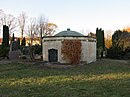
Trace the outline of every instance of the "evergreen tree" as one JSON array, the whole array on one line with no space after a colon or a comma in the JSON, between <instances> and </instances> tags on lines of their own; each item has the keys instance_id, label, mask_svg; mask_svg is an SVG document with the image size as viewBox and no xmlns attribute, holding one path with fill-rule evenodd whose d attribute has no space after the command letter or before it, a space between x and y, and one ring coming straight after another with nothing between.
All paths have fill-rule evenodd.
<instances>
[{"instance_id":1,"label":"evergreen tree","mask_svg":"<svg viewBox=\"0 0 130 97\"><path fill-rule=\"evenodd\" d=\"M18 47L20 50L20 38L18 38L17 41L19 47Z\"/></svg>"},{"instance_id":2,"label":"evergreen tree","mask_svg":"<svg viewBox=\"0 0 130 97\"><path fill-rule=\"evenodd\" d=\"M102 58L103 56L103 51L105 50L105 46L104 35L104 30L100 29L102 28L98 29L97 27L96 31L96 35L97 43L97 51L98 49L97 53L99 56L100 54Z\"/></svg>"},{"instance_id":3,"label":"evergreen tree","mask_svg":"<svg viewBox=\"0 0 130 97\"><path fill-rule=\"evenodd\" d=\"M4 25L3 26L3 44L1 45L8 47L9 45L9 30L8 26Z\"/></svg>"},{"instance_id":4,"label":"evergreen tree","mask_svg":"<svg viewBox=\"0 0 130 97\"><path fill-rule=\"evenodd\" d=\"M119 46L121 42L120 41L122 37L120 37L124 35L122 34L126 33L120 30L116 30L112 36L112 46L115 47L119 47Z\"/></svg>"},{"instance_id":5,"label":"evergreen tree","mask_svg":"<svg viewBox=\"0 0 130 97\"><path fill-rule=\"evenodd\" d=\"M14 34L13 32L12 41L16 40L15 39Z\"/></svg>"},{"instance_id":6,"label":"evergreen tree","mask_svg":"<svg viewBox=\"0 0 130 97\"><path fill-rule=\"evenodd\" d=\"M21 45L22 46L26 46L26 41L25 36L22 40Z\"/></svg>"}]
</instances>

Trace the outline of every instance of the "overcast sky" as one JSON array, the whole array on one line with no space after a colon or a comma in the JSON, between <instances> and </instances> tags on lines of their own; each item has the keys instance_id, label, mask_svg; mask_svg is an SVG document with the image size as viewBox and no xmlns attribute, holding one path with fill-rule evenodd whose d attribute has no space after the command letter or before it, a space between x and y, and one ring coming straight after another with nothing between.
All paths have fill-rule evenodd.
<instances>
[{"instance_id":1,"label":"overcast sky","mask_svg":"<svg viewBox=\"0 0 130 97\"><path fill-rule=\"evenodd\" d=\"M1 0L0 3L0 9L2 9L7 13L13 14L14 16L18 16L22 11L26 12L30 17L37 17L43 14L50 19L48 20L58 25L59 31L65 30L68 28L73 29L71 30L79 31L84 30L86 33L86 31L90 31L95 32L96 28L97 27L101 28L105 30L112 30L121 29L126 26L130 25L130 0Z\"/></svg>"}]
</instances>

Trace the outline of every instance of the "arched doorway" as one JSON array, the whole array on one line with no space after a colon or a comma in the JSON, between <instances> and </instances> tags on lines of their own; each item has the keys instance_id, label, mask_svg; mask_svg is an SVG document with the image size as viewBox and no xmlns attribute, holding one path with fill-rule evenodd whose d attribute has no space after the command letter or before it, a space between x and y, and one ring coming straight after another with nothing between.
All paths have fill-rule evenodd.
<instances>
[{"instance_id":1,"label":"arched doorway","mask_svg":"<svg viewBox=\"0 0 130 97\"><path fill-rule=\"evenodd\" d=\"M57 62L58 60L58 50L54 49L50 49L49 51L48 49L48 56L49 62Z\"/></svg>"}]
</instances>

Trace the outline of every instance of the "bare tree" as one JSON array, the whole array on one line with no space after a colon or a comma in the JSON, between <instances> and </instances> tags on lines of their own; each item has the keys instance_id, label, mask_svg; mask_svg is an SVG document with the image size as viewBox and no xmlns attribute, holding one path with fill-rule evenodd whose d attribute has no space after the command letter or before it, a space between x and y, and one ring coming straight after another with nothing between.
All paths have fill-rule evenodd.
<instances>
[{"instance_id":1,"label":"bare tree","mask_svg":"<svg viewBox=\"0 0 130 97\"><path fill-rule=\"evenodd\" d=\"M57 25L53 23L49 23L47 18L43 17L45 16L41 16L38 18L37 29L37 33L38 33L40 37L41 46L42 48L42 37L45 36L52 36L56 30L57 29Z\"/></svg>"},{"instance_id":2,"label":"bare tree","mask_svg":"<svg viewBox=\"0 0 130 97\"><path fill-rule=\"evenodd\" d=\"M29 38L29 44L32 46L33 41L36 29L36 19L34 18L30 18L29 21L28 28L28 32L26 34Z\"/></svg>"},{"instance_id":3,"label":"bare tree","mask_svg":"<svg viewBox=\"0 0 130 97\"><path fill-rule=\"evenodd\" d=\"M22 12L18 17L18 22L21 34L21 38L23 38L23 35L24 33L27 20L28 17L27 16L25 12Z\"/></svg>"},{"instance_id":4,"label":"bare tree","mask_svg":"<svg viewBox=\"0 0 130 97\"><path fill-rule=\"evenodd\" d=\"M57 28L57 25L53 23L47 23L45 33L44 32L45 36L49 36L47 35L51 36L55 33L53 32L56 32Z\"/></svg>"},{"instance_id":5,"label":"bare tree","mask_svg":"<svg viewBox=\"0 0 130 97\"><path fill-rule=\"evenodd\" d=\"M0 9L0 21L1 20L1 18L2 18L4 13L2 9ZM0 22L0 25L2 25L2 21L1 21Z\"/></svg>"},{"instance_id":6,"label":"bare tree","mask_svg":"<svg viewBox=\"0 0 130 97\"><path fill-rule=\"evenodd\" d=\"M17 24L17 20L13 15L4 13L1 9L0 11L0 22L1 26L5 25L9 27L9 32L10 36L14 31L16 31Z\"/></svg>"},{"instance_id":7,"label":"bare tree","mask_svg":"<svg viewBox=\"0 0 130 97\"><path fill-rule=\"evenodd\" d=\"M112 31L111 30L107 30L105 34L106 34L105 37L105 44L106 48L108 48L109 49L112 45Z\"/></svg>"},{"instance_id":8,"label":"bare tree","mask_svg":"<svg viewBox=\"0 0 130 97\"><path fill-rule=\"evenodd\" d=\"M0 28L0 34L2 32L2 28L3 28L1 19L3 15L3 11L4 10L0 9L0 26L1 30Z\"/></svg>"},{"instance_id":9,"label":"bare tree","mask_svg":"<svg viewBox=\"0 0 130 97\"><path fill-rule=\"evenodd\" d=\"M30 54L30 58L33 59L34 59L34 50L32 46L33 44L33 40L35 36L34 36L36 32L35 33L36 29L36 19L34 18L30 18L29 20L28 31L27 35L29 38L29 48L30 52L29 50Z\"/></svg>"},{"instance_id":10,"label":"bare tree","mask_svg":"<svg viewBox=\"0 0 130 97\"><path fill-rule=\"evenodd\" d=\"M41 36L40 37L40 38L41 48L42 46L42 38L44 34L46 28L46 24L47 26L48 21L44 16L40 16L38 19L37 26L37 35Z\"/></svg>"}]
</instances>

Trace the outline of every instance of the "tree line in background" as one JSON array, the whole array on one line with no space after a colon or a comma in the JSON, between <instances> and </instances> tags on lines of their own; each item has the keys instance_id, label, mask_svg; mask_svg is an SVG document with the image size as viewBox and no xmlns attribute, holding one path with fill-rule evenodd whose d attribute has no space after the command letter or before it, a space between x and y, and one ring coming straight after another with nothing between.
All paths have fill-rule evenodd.
<instances>
[{"instance_id":1,"label":"tree line in background","mask_svg":"<svg viewBox=\"0 0 130 97\"><path fill-rule=\"evenodd\" d=\"M9 35L10 35L15 32L19 34L21 34L21 38L23 38L24 34L25 36L29 36L29 38L31 33L30 31L34 32L32 34L36 36L40 37L40 34L45 35L50 35L54 34L55 30L56 32L57 26L57 25L53 23L50 23L46 17L44 16L40 16L37 18L28 17L26 13L24 12L23 12L17 17L12 16L14 15L4 13L4 11L2 10L0 10L0 26L1 28L4 24L5 25L9 27ZM42 34L41 32L42 30Z\"/></svg>"},{"instance_id":2,"label":"tree line in background","mask_svg":"<svg viewBox=\"0 0 130 97\"><path fill-rule=\"evenodd\" d=\"M21 13L17 18L10 14L3 13L5 12L1 10L0 11L0 26L1 30L3 33L3 42L1 47L0 48L0 57L5 56L7 56L7 54L9 50L9 40L11 41L15 41L15 37L14 32L20 34L20 38L19 38L16 40L18 43L20 47L20 49L22 49L24 54L27 54L27 50L25 48L26 43L26 39L25 36L27 36L29 40L29 54L31 59L34 59L34 51L39 54L39 51L42 52L42 37L45 36L51 36L56 31L57 27L57 25L48 21L48 19L43 16L39 16L38 18L32 18L28 17L26 13L24 12ZM105 54L107 58L122 59L129 59L130 57L130 34L129 32L130 30L126 28L123 30L119 30L115 31L111 38L111 31L109 31L106 33L106 37L104 39L104 30L100 29L102 28L97 28L96 31L96 35L92 33L91 33L87 36L90 36L97 39L97 57L103 57ZM33 46L33 43L34 39L38 39L40 43L40 45ZM34 48L35 46L35 50Z\"/></svg>"},{"instance_id":3,"label":"tree line in background","mask_svg":"<svg viewBox=\"0 0 130 97\"><path fill-rule=\"evenodd\" d=\"M26 13L24 12L23 12L17 17L12 16L14 15L4 13L4 11L2 10L0 10L0 26L2 30L3 25L4 25L8 26L9 30L9 35L11 36L14 32L22 35L19 37L24 38L22 37L26 36L30 38L30 45L34 37L39 37L40 39L41 42L41 38L44 36L51 35L55 34L54 33L57 29L57 25L53 23L50 23L46 17L44 16L40 16L37 18L28 17Z\"/></svg>"},{"instance_id":4,"label":"tree line in background","mask_svg":"<svg viewBox=\"0 0 130 97\"><path fill-rule=\"evenodd\" d=\"M27 41L25 37L26 36L28 40L29 50L30 58L33 59L34 57L34 49L33 42L34 40L38 40L40 44L37 48L40 48L40 50L38 51L42 52L42 37L45 36L50 36L54 34L54 33L57 29L57 25L48 21L48 19L44 16L40 16L37 18L28 17L26 13L24 12L21 13L18 17L14 17L14 16L10 14L6 14L3 10L0 10L0 24L1 32L3 32L3 41L1 49L2 52L4 52L3 50L7 47L9 52L9 41L17 41L20 46L21 44L21 47L25 47L26 44L27 46L26 41ZM20 37L18 38L15 37L14 33L16 33L20 35ZM8 45L8 46L6 45L7 43ZM6 54L4 54L5 57ZM1 56L2 56L4 55L0 55Z\"/></svg>"},{"instance_id":5,"label":"tree line in background","mask_svg":"<svg viewBox=\"0 0 130 97\"><path fill-rule=\"evenodd\" d=\"M108 49L107 50L107 57L117 59L129 59L130 57L130 32L129 32L125 30L121 31L122 30L117 30L117 32L116 30L112 36L112 46Z\"/></svg>"},{"instance_id":6,"label":"tree line in background","mask_svg":"<svg viewBox=\"0 0 130 97\"><path fill-rule=\"evenodd\" d=\"M106 55L106 57L114 59L130 59L130 32L127 31L129 30L116 30L112 36L111 37L110 32L111 31L107 32L106 38L104 38L104 30L97 28L96 31L97 47L97 57L100 58L98 57L103 57L103 55Z\"/></svg>"}]
</instances>

